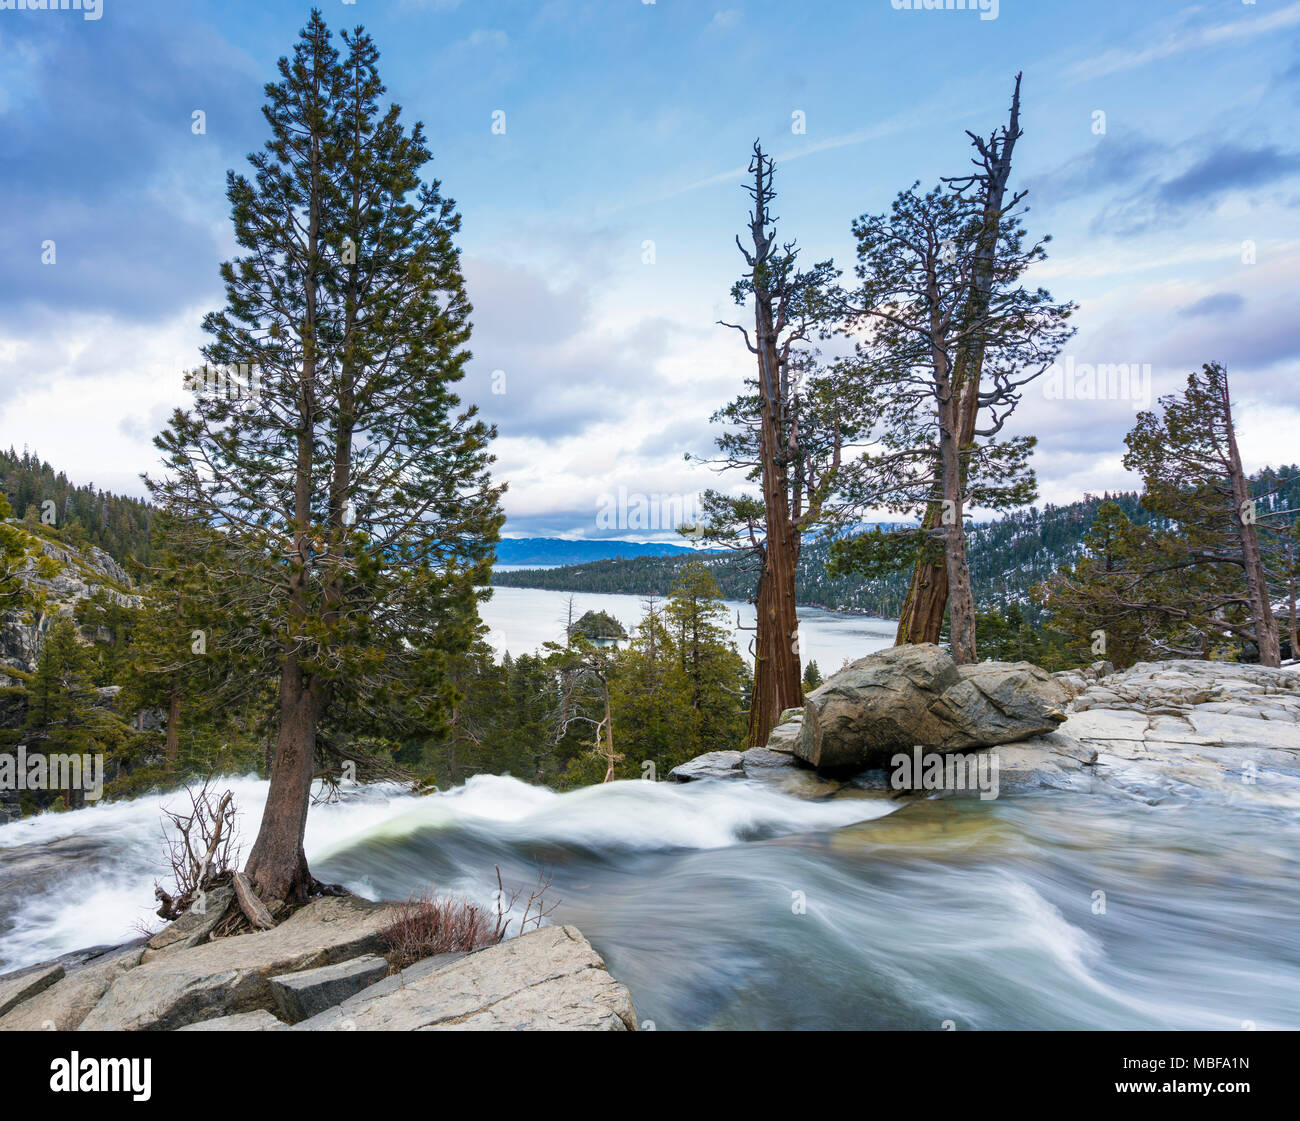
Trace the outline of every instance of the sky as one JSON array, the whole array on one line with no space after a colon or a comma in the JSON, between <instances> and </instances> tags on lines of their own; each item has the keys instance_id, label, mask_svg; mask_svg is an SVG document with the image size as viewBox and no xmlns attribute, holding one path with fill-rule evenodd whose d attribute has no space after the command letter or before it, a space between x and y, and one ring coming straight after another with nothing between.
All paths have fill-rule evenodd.
<instances>
[{"instance_id":1,"label":"sky","mask_svg":"<svg viewBox=\"0 0 1300 1121\"><path fill-rule=\"evenodd\" d=\"M673 527L704 487L742 485L684 457L712 450L711 413L739 391L753 364L738 334L716 324L740 316L728 293L744 268L733 238L746 222L745 167L755 137L777 158L779 236L852 273L854 217L885 211L898 191L969 167L969 129L985 135L1005 121L1014 75L1023 70L1022 128L1012 186L1028 190L1028 231L1053 240L1028 280L1079 306L1059 377L1032 385L1006 432L1035 434L1041 501L1058 503L1138 484L1122 467L1123 439L1136 413L1212 359L1229 366L1247 468L1300 461L1300 139L1300 1L979 0L974 10L931 10L899 0L389 0L324 0L319 7L333 30L363 24L376 40L389 98L427 128L435 175L464 215L460 247L474 313L473 360L461 394L498 426L496 477L508 482L506 536L674 538ZM197 363L203 313L223 305L218 265L235 254L224 179L266 141L262 94L312 8L300 0L101 0L94 10L13 10L22 0L0 1L0 446L29 447L77 482L143 496L140 473L159 469L151 439L186 396L181 373ZM1081 367L1104 363L1151 370L1101 397L1068 396Z\"/></svg>"}]
</instances>

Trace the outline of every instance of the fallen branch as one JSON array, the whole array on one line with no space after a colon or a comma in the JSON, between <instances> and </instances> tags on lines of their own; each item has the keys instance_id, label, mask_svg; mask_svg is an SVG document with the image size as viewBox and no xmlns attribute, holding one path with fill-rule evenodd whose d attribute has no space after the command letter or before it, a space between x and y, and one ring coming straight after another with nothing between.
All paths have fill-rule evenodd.
<instances>
[{"instance_id":1,"label":"fallen branch","mask_svg":"<svg viewBox=\"0 0 1300 1121\"><path fill-rule=\"evenodd\" d=\"M254 928L264 930L273 928L276 924L270 913L263 903L254 895L251 886L242 872L234 872L231 876L236 898L243 913Z\"/></svg>"}]
</instances>

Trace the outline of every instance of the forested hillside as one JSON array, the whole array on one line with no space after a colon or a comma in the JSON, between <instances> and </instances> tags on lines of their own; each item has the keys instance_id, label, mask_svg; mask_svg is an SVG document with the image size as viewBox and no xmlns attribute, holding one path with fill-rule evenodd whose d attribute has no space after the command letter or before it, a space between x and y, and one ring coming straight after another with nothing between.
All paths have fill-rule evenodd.
<instances>
[{"instance_id":1,"label":"forested hillside","mask_svg":"<svg viewBox=\"0 0 1300 1121\"><path fill-rule=\"evenodd\" d=\"M976 601L985 605L1018 603L1027 622L1040 623L1043 609L1030 600L1030 590L1059 567L1076 559L1101 502L1113 500L1136 525L1152 521L1134 492L1094 495L1070 504L1032 507L969 528L969 554ZM674 557L642 557L598 562L552 569L494 573L493 582L500 586L529 587L568 591L664 596L682 561ZM829 577L826 572L829 542L817 541L806 544L800 558L797 583L799 604L896 618L906 593L910 571L904 569L883 578ZM1252 479L1253 490L1260 498L1261 514L1300 509L1300 467L1293 465L1262 472ZM744 600L752 598L757 575L747 558L728 555L703 559L727 599Z\"/></svg>"},{"instance_id":2,"label":"forested hillside","mask_svg":"<svg viewBox=\"0 0 1300 1121\"><path fill-rule=\"evenodd\" d=\"M58 529L67 542L75 546L93 545L103 549L122 565L129 567L130 558L147 564L150 556L150 507L146 502L97 489L94 484L74 485L66 475L24 448L21 455L11 448L0 452L0 491L9 499L14 515L34 525L40 524Z\"/></svg>"}]
</instances>

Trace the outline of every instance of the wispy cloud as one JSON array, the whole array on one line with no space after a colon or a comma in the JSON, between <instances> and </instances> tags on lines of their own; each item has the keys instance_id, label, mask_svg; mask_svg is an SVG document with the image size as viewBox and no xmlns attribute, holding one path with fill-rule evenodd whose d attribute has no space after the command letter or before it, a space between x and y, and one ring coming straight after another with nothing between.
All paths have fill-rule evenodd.
<instances>
[{"instance_id":1,"label":"wispy cloud","mask_svg":"<svg viewBox=\"0 0 1300 1121\"><path fill-rule=\"evenodd\" d=\"M1196 28L1185 28L1170 32L1160 42L1139 48L1127 47L1115 48L1076 64L1066 73L1070 84L1075 84L1203 48L1224 46L1300 25L1300 1L1266 15L1257 14L1250 5L1243 5L1241 18L1228 23Z\"/></svg>"}]
</instances>

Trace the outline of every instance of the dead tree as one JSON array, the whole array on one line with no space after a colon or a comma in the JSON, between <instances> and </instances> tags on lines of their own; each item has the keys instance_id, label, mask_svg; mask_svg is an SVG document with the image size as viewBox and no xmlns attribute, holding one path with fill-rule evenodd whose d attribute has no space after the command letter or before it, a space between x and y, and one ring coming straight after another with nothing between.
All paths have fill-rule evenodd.
<instances>
[{"instance_id":1,"label":"dead tree","mask_svg":"<svg viewBox=\"0 0 1300 1121\"><path fill-rule=\"evenodd\" d=\"M748 735L749 744L762 745L784 709L801 704L802 690L796 605L796 579L801 531L792 502L791 469L797 462L798 429L791 412L795 350L821 329L831 306L825 292L835 273L830 262L819 263L806 272L798 270L795 242L777 243L775 219L772 215L774 165L756 140L749 170L753 182L745 187L752 201L748 227L750 249L737 235L736 242L748 270L732 291L737 304L753 303L753 334L740 324L723 324L740 332L757 365L751 415L755 429L753 474L761 489L761 508L744 502L733 503L723 523L747 522L750 529L749 547L758 560L757 629L754 645L755 675Z\"/></svg>"},{"instance_id":2,"label":"dead tree","mask_svg":"<svg viewBox=\"0 0 1300 1121\"><path fill-rule=\"evenodd\" d=\"M987 313L994 280L999 227L1004 216L1012 212L1024 197L1024 191L1005 198L1015 145L1022 132L1019 122L1021 74L1016 75L1008 124L985 138L968 131L977 156L971 160L977 170L968 176L944 180L978 197L982 212L971 277L967 318L972 322ZM939 642L948 599L949 581L946 560L923 551L915 561L909 587L900 615L895 644ZM957 447L968 450L974 439L980 403L979 394L985 346L977 333L966 331L954 357L950 376L957 402ZM943 526L943 496L936 496L926 507L922 527L933 534Z\"/></svg>"}]
</instances>

